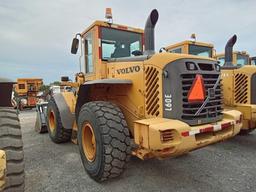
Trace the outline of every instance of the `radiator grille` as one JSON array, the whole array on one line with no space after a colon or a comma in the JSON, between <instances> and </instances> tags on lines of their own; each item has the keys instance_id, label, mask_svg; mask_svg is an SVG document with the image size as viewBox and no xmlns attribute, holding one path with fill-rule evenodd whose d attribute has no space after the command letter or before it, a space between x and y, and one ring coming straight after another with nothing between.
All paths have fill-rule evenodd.
<instances>
[{"instance_id":1,"label":"radiator grille","mask_svg":"<svg viewBox=\"0 0 256 192\"><path fill-rule=\"evenodd\" d=\"M238 103L244 104L248 102L248 76L244 74L240 73L239 73L235 75L235 102Z\"/></svg>"},{"instance_id":2,"label":"radiator grille","mask_svg":"<svg viewBox=\"0 0 256 192\"><path fill-rule=\"evenodd\" d=\"M223 96L222 98L221 82L219 82L215 90L214 95L209 100L209 101L201 112L196 117L195 114L201 106L203 104L201 103L189 103L188 100L188 93L192 85L195 78L196 74L183 74L181 75L182 83L182 94L183 110L182 119L189 120L197 119L199 120L203 118L213 118L221 116L223 111L222 102ZM201 74L204 80L205 89L206 93L206 96L208 96L208 91L206 91L210 88L213 88L215 84L217 81L219 75L217 74Z\"/></svg>"},{"instance_id":3,"label":"radiator grille","mask_svg":"<svg viewBox=\"0 0 256 192\"><path fill-rule=\"evenodd\" d=\"M145 94L146 104L146 111L147 115L152 116L159 116L160 112L159 113L160 104L159 93L160 95L159 84L159 72L156 68L152 67L147 67L145 71Z\"/></svg>"}]
</instances>

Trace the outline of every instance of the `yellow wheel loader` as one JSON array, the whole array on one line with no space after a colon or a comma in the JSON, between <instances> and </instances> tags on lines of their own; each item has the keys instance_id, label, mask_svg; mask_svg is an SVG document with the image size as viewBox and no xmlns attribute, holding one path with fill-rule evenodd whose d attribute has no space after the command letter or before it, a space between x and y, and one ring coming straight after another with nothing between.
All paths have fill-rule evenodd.
<instances>
[{"instance_id":1,"label":"yellow wheel loader","mask_svg":"<svg viewBox=\"0 0 256 192\"><path fill-rule=\"evenodd\" d=\"M252 131L256 128L256 71L256 67L250 63L250 59L249 55L245 52L233 52L233 47L237 39L235 34L226 44L224 57L225 61L222 70L222 76L224 96L224 103L227 107L241 111L243 115L243 126L240 133L248 133ZM221 55L217 55L217 59L222 59Z\"/></svg>"},{"instance_id":2,"label":"yellow wheel loader","mask_svg":"<svg viewBox=\"0 0 256 192\"><path fill-rule=\"evenodd\" d=\"M224 104L224 109L232 109L239 110L243 115L243 126L240 133L248 133L256 128L256 93L255 89L256 83L256 67L250 64L250 57L245 51L241 52L233 52L233 46L237 40L237 36L235 34L228 42L225 49L225 54L215 54L215 52L213 44L206 43L194 41L183 41L183 42L168 46L164 49L168 52L172 52L204 56L206 57L215 58L218 60L221 67L221 72L223 88Z\"/></svg>"},{"instance_id":3,"label":"yellow wheel loader","mask_svg":"<svg viewBox=\"0 0 256 192\"><path fill-rule=\"evenodd\" d=\"M6 79L0 78L0 138L0 191L19 192L24 190L24 180L25 176L24 171L24 159L22 138L21 133L19 120L17 115L17 111L13 109L11 102L11 97L13 85L11 81Z\"/></svg>"},{"instance_id":4,"label":"yellow wheel loader","mask_svg":"<svg viewBox=\"0 0 256 192\"><path fill-rule=\"evenodd\" d=\"M108 22L96 21L81 33L77 34L72 43L71 51L74 55L78 49L80 36L81 54L80 58L82 71L76 75L76 81L71 86L76 88L76 92L63 92L59 94L54 94L48 102L47 113L48 132L52 141L56 143L66 142L71 140L78 143L82 161L84 168L91 178L97 181L103 181L107 179L119 176L122 172L131 155L137 156L141 159L175 157L203 147L232 137L240 131L241 125L241 112L234 110L223 111L222 104L222 94L220 80L220 68L216 60L208 58L184 54L164 53L156 53L154 43L154 29L158 19L158 11L154 9L146 20L145 30L112 23L110 18Z\"/></svg>"},{"instance_id":5,"label":"yellow wheel loader","mask_svg":"<svg viewBox=\"0 0 256 192\"><path fill-rule=\"evenodd\" d=\"M232 59L231 63L233 66L242 67L246 65L251 65L250 57L248 53L245 51L234 51L236 52L232 52ZM221 66L224 66L225 62L225 53L221 53L223 54L216 54L215 58L218 60Z\"/></svg>"}]
</instances>

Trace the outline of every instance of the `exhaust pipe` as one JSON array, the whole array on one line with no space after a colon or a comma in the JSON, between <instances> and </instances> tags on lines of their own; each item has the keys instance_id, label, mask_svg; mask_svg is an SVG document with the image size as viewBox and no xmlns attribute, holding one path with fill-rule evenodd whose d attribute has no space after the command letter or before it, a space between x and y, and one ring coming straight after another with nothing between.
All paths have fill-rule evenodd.
<instances>
[{"instance_id":1,"label":"exhaust pipe","mask_svg":"<svg viewBox=\"0 0 256 192\"><path fill-rule=\"evenodd\" d=\"M146 55L153 54L155 53L154 30L156 24L158 20L159 15L157 10L155 9L153 10L152 10L148 18L147 19L144 31L144 36L145 50L144 54Z\"/></svg>"},{"instance_id":2,"label":"exhaust pipe","mask_svg":"<svg viewBox=\"0 0 256 192\"><path fill-rule=\"evenodd\" d=\"M223 67L231 68L229 67L234 67L232 63L233 59L233 47L237 40L237 36L235 35L233 35L228 41L225 47L225 65L224 63Z\"/></svg>"}]
</instances>

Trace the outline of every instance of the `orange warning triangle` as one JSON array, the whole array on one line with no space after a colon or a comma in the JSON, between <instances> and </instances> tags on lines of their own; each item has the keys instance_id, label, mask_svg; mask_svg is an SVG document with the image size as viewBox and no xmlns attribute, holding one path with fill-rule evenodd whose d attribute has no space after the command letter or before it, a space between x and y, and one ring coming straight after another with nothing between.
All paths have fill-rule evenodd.
<instances>
[{"instance_id":1,"label":"orange warning triangle","mask_svg":"<svg viewBox=\"0 0 256 192\"><path fill-rule=\"evenodd\" d=\"M205 98L205 90L203 78L201 75L197 74L193 82L192 86L189 91L188 96L188 100L190 103L193 102L203 102Z\"/></svg>"}]
</instances>

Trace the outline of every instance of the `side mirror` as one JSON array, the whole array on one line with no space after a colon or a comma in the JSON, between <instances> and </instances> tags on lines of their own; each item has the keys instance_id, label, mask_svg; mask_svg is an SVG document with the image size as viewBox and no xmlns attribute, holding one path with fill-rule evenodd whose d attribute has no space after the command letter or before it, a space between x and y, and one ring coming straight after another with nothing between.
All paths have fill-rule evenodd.
<instances>
[{"instance_id":1,"label":"side mirror","mask_svg":"<svg viewBox=\"0 0 256 192\"><path fill-rule=\"evenodd\" d=\"M76 54L78 49L79 43L79 38L78 40L75 36L75 38L73 38L71 49L71 53L74 54Z\"/></svg>"},{"instance_id":2,"label":"side mirror","mask_svg":"<svg viewBox=\"0 0 256 192\"><path fill-rule=\"evenodd\" d=\"M163 48L160 48L159 53L166 52L167 52L166 48L165 47L161 47Z\"/></svg>"}]
</instances>

